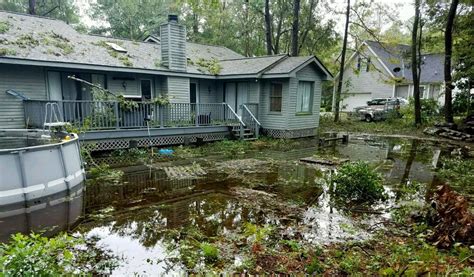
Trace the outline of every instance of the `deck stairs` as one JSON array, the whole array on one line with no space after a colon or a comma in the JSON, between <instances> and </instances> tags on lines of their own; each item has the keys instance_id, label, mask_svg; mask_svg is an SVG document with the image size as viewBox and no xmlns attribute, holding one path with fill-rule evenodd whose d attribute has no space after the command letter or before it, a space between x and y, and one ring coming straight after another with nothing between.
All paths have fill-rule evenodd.
<instances>
[{"instance_id":1,"label":"deck stairs","mask_svg":"<svg viewBox=\"0 0 474 277\"><path fill-rule=\"evenodd\" d=\"M232 127L232 135L236 138L247 141L259 139L256 136L255 132L251 129L245 126L235 125L233 126ZM242 134L241 131L241 127L242 129Z\"/></svg>"}]
</instances>

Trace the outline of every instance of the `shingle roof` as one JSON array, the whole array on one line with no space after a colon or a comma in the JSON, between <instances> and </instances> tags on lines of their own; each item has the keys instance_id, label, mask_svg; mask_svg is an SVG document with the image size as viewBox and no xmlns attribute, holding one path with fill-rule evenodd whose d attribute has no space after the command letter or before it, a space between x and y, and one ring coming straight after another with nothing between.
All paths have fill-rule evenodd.
<instances>
[{"instance_id":1,"label":"shingle roof","mask_svg":"<svg viewBox=\"0 0 474 277\"><path fill-rule=\"evenodd\" d=\"M159 43L153 42L139 42L122 39L83 34L79 33L63 21L43 17L0 11L0 22L7 22L8 27L5 33L0 33L0 57L46 62L60 62L64 63L114 67L168 71L168 68L161 66L161 48ZM218 76L243 75L256 75L264 73L282 74L289 73L300 65L306 62L311 57L289 57L285 55L264 56L247 58L225 47L213 46L186 42L187 58L193 61L187 65L187 73L212 75L198 66L197 61L201 59L217 59L221 69ZM112 42L127 50L126 54L116 51L106 44Z\"/></svg>"},{"instance_id":2,"label":"shingle roof","mask_svg":"<svg viewBox=\"0 0 474 277\"><path fill-rule=\"evenodd\" d=\"M37 60L89 64L122 67L129 67L145 69L153 69L168 70L160 65L161 50L160 46L154 43L142 42L83 34L79 33L63 21L46 18L0 11L0 21L6 21L9 27L5 33L0 35L0 48L10 49L5 56ZM193 60L214 58L218 60L243 57L243 56L227 48L193 43L187 43L187 57ZM127 50L127 54L112 52L104 42L114 42ZM188 73L201 73L196 66L188 65Z\"/></svg>"},{"instance_id":3,"label":"shingle roof","mask_svg":"<svg viewBox=\"0 0 474 277\"><path fill-rule=\"evenodd\" d=\"M388 44L383 44L373 41L365 41L396 78L404 78L408 83L413 81L411 70L411 49L409 45L398 44L394 45ZM444 54L422 54L421 76L420 81L423 83L443 82L444 74L443 76L444 68ZM399 68L401 70L394 70L395 68Z\"/></svg>"},{"instance_id":4,"label":"shingle roof","mask_svg":"<svg viewBox=\"0 0 474 277\"><path fill-rule=\"evenodd\" d=\"M234 59L224 60L219 63L222 67L220 75L237 75L252 74L256 74L260 73L277 62L284 59L287 55L276 55L272 56L265 56L249 58Z\"/></svg>"},{"instance_id":5,"label":"shingle roof","mask_svg":"<svg viewBox=\"0 0 474 277\"><path fill-rule=\"evenodd\" d=\"M187 54L189 58L192 58L192 60L196 60L200 58L204 59L208 59L215 58L219 60L230 59L244 58L244 56L235 52L228 48L221 46L217 46L202 44L194 43L188 41L186 44ZM147 41L152 41L155 43L160 44L160 37L156 35L151 35L146 39L153 38Z\"/></svg>"},{"instance_id":6,"label":"shingle roof","mask_svg":"<svg viewBox=\"0 0 474 277\"><path fill-rule=\"evenodd\" d=\"M279 74L293 71L294 70L302 64L313 58L313 56L301 56L297 57L289 57L284 60L269 70L264 73L266 74Z\"/></svg>"}]
</instances>

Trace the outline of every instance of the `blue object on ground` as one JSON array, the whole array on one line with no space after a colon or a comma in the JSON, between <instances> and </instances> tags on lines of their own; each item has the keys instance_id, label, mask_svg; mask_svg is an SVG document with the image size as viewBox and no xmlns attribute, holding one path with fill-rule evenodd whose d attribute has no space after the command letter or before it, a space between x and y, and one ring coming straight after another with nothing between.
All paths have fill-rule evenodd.
<instances>
[{"instance_id":1,"label":"blue object on ground","mask_svg":"<svg viewBox=\"0 0 474 277\"><path fill-rule=\"evenodd\" d=\"M175 152L171 149L160 149L159 152L160 155L171 155Z\"/></svg>"}]
</instances>

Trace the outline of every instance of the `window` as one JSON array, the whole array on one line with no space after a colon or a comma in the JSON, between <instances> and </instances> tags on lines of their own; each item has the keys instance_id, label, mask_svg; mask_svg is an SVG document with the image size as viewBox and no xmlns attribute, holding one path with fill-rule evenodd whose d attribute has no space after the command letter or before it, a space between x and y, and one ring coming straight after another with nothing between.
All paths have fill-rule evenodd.
<instances>
[{"instance_id":1,"label":"window","mask_svg":"<svg viewBox=\"0 0 474 277\"><path fill-rule=\"evenodd\" d=\"M370 68L370 65L371 61L370 57L368 58L367 59L366 72L369 72Z\"/></svg>"},{"instance_id":2,"label":"window","mask_svg":"<svg viewBox=\"0 0 474 277\"><path fill-rule=\"evenodd\" d=\"M270 112L281 112L282 108L282 84L280 83L272 83L271 85L270 98Z\"/></svg>"},{"instance_id":3,"label":"window","mask_svg":"<svg viewBox=\"0 0 474 277\"><path fill-rule=\"evenodd\" d=\"M427 87L425 86L420 85L420 97L423 99L428 99L429 97L429 91Z\"/></svg>"},{"instance_id":4,"label":"window","mask_svg":"<svg viewBox=\"0 0 474 277\"><path fill-rule=\"evenodd\" d=\"M150 100L152 97L152 87L151 80L147 79L144 79L140 80L140 86L142 98L145 100Z\"/></svg>"},{"instance_id":5,"label":"window","mask_svg":"<svg viewBox=\"0 0 474 277\"><path fill-rule=\"evenodd\" d=\"M300 81L298 85L297 97L297 101L296 112L299 113L308 113L312 111L312 98L313 86L313 82L301 81Z\"/></svg>"}]
</instances>

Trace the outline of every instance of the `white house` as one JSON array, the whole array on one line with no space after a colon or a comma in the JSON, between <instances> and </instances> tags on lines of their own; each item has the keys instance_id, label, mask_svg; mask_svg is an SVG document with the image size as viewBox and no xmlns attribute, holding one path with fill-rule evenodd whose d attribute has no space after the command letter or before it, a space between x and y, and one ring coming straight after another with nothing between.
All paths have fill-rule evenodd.
<instances>
[{"instance_id":1,"label":"white house","mask_svg":"<svg viewBox=\"0 0 474 277\"><path fill-rule=\"evenodd\" d=\"M394 45L381 43L373 41L365 41L360 47L348 60L344 68L343 87L341 97L342 101L340 106L342 111L353 111L355 107L366 105L367 101L376 98L401 97L407 99L413 95L413 83L410 54L410 46L400 44ZM444 104L444 98L442 93L442 88L444 73L444 54L423 54L422 58L420 86L422 98L433 98L438 100L441 106ZM338 74L334 80L338 79Z\"/></svg>"}]
</instances>

